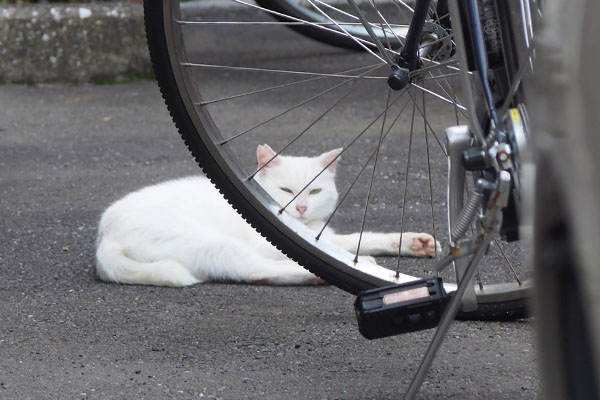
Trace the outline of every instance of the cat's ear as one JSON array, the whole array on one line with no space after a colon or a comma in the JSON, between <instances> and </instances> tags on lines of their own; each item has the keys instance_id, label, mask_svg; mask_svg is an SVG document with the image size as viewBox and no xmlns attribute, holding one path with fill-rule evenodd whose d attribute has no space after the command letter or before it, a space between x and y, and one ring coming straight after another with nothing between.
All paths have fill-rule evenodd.
<instances>
[{"instance_id":1,"label":"cat's ear","mask_svg":"<svg viewBox=\"0 0 600 400\"><path fill-rule=\"evenodd\" d=\"M281 161L276 157L276 153L273 151L271 147L266 144L257 146L257 156L258 168L263 168L268 162L270 166L274 166L279 165Z\"/></svg>"},{"instance_id":2,"label":"cat's ear","mask_svg":"<svg viewBox=\"0 0 600 400\"><path fill-rule=\"evenodd\" d=\"M335 172L337 164L340 160L339 156L343 150L343 148L338 148L325 153L319 156L319 160L322 166L323 167L327 167L331 172Z\"/></svg>"}]
</instances>

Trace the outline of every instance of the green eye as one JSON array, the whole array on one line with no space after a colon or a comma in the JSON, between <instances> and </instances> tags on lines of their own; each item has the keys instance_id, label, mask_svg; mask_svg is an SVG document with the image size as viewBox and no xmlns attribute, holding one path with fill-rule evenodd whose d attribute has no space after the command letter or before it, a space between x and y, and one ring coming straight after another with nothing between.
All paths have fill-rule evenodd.
<instances>
[{"instance_id":1,"label":"green eye","mask_svg":"<svg viewBox=\"0 0 600 400\"><path fill-rule=\"evenodd\" d=\"M309 195L314 195L320 193L322 189L318 188L316 189L314 189L309 192L311 194Z\"/></svg>"},{"instance_id":2,"label":"green eye","mask_svg":"<svg viewBox=\"0 0 600 400\"><path fill-rule=\"evenodd\" d=\"M288 193L293 194L293 191L290 189L285 187L281 187L280 189L285 192Z\"/></svg>"}]
</instances>

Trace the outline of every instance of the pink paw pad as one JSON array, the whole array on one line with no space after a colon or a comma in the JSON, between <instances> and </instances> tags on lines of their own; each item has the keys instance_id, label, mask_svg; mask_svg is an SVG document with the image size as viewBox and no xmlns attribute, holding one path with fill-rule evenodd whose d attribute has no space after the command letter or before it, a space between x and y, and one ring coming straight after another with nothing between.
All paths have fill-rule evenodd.
<instances>
[{"instance_id":1,"label":"pink paw pad","mask_svg":"<svg viewBox=\"0 0 600 400\"><path fill-rule=\"evenodd\" d=\"M314 283L316 285L328 285L328 282L325 280L319 277L316 277Z\"/></svg>"},{"instance_id":2,"label":"pink paw pad","mask_svg":"<svg viewBox=\"0 0 600 400\"><path fill-rule=\"evenodd\" d=\"M415 251L419 256L435 256L436 250L435 242L433 238L424 236L426 237L422 237L414 238L411 245L411 250Z\"/></svg>"}]
</instances>

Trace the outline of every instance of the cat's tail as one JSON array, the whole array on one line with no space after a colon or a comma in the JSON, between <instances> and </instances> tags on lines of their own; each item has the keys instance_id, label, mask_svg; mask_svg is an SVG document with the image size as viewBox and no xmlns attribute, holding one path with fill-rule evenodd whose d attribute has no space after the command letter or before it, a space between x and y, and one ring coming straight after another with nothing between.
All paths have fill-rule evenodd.
<instances>
[{"instance_id":1,"label":"cat's tail","mask_svg":"<svg viewBox=\"0 0 600 400\"><path fill-rule=\"evenodd\" d=\"M105 236L106 237L99 238L96 253L96 270L99 278L106 281L128 284L182 287L202 282L196 278L182 265L178 262L173 260L162 260L150 262L145 262L136 260L129 255L124 247L115 241Z\"/></svg>"}]
</instances>

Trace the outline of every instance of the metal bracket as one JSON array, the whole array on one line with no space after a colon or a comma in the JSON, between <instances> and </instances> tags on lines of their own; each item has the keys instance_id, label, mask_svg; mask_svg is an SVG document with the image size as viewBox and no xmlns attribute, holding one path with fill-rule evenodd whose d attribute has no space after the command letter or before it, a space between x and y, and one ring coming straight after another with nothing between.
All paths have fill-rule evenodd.
<instances>
[{"instance_id":1,"label":"metal bracket","mask_svg":"<svg viewBox=\"0 0 600 400\"><path fill-rule=\"evenodd\" d=\"M448 225L450 234L458 222L464 203L464 189L466 173L461 161L463 152L472 146L474 138L470 131L468 126L464 125L447 128L445 138L448 157L448 215L449 221ZM477 310L477 301L474 286L472 282L463 299L462 309L466 312ZM467 257L454 257L452 261L457 275L457 283L463 280L469 261Z\"/></svg>"}]
</instances>

